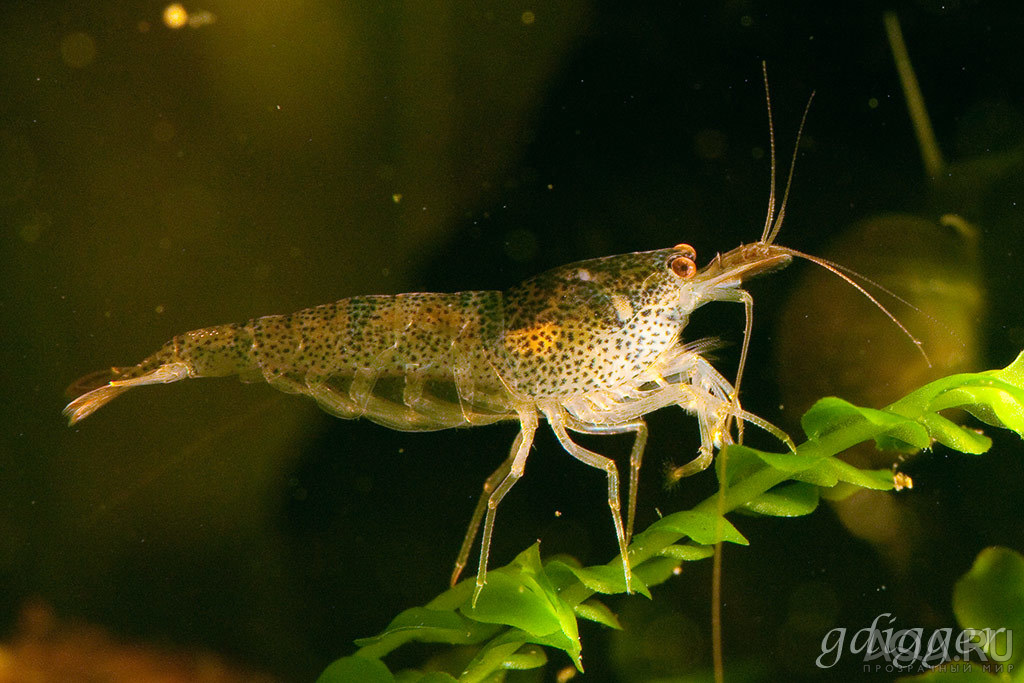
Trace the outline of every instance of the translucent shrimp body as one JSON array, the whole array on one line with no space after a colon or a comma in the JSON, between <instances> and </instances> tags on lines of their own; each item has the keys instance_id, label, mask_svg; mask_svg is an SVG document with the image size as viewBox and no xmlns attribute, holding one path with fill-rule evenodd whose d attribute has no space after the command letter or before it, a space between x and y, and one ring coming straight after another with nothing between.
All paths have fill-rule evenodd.
<instances>
[{"instance_id":1,"label":"translucent shrimp body","mask_svg":"<svg viewBox=\"0 0 1024 683\"><path fill-rule=\"evenodd\" d=\"M521 476L540 420L546 420L563 447L575 458L606 473L609 503L628 588L631 575L627 548L633 525L639 470L647 435L643 415L673 404L697 416L701 434L700 454L684 474L707 467L717 446L730 442L727 422L735 417L781 433L740 408L732 385L701 356L702 344L685 344L680 337L692 311L711 301L751 302L741 285L748 278L786 266L794 255L789 250L762 242L730 250L698 271L695 251L687 245L589 260L553 269L503 292L417 293L349 298L294 313L199 329L175 337L141 363L90 375L79 386L84 392L64 409L73 425L131 387L204 377L237 376L244 381L265 381L283 391L311 396L326 411L341 418L365 418L394 429L416 431L480 425L516 419L521 428L505 461L487 478L456 563L453 584L465 566L480 523L484 522L476 594L485 583L490 539L498 504ZM621 517L619 476L614 461L574 443L569 433L634 433L630 465L630 492L626 524Z\"/></svg>"}]
</instances>

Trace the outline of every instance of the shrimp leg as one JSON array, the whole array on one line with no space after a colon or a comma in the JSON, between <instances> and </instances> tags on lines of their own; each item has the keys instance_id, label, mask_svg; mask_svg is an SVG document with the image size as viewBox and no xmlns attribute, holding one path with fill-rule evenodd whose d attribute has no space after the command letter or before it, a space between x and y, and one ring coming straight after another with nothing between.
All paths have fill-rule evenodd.
<instances>
[{"instance_id":1,"label":"shrimp leg","mask_svg":"<svg viewBox=\"0 0 1024 683\"><path fill-rule=\"evenodd\" d=\"M558 406L548 404L541 407L552 429L563 448L578 460L592 467L605 471L608 482L608 504L611 511L623 566L626 591L631 593L631 575L626 538L621 515L620 493L618 472L614 460L591 451L573 442L566 431L565 411Z\"/></svg>"},{"instance_id":2,"label":"shrimp leg","mask_svg":"<svg viewBox=\"0 0 1024 683\"><path fill-rule=\"evenodd\" d=\"M698 456L687 464L673 468L667 474L668 486L674 485L681 479L705 470L713 460L714 448L733 442L727 429L727 421L733 415L732 404L723 404L727 409L724 415L720 414L716 415L714 427L709 418L712 411L702 409L695 412L698 423L701 444ZM716 413L722 413L721 408Z\"/></svg>"},{"instance_id":3,"label":"shrimp leg","mask_svg":"<svg viewBox=\"0 0 1024 683\"><path fill-rule=\"evenodd\" d=\"M510 471L517 455L523 439L522 429L517 435L511 447L509 455L503 463L488 476L484 483L461 546L450 581L450 585L454 586L458 581L461 574L468 562L470 552L481 522L487 507L487 502L498 483L504 479Z\"/></svg>"},{"instance_id":4,"label":"shrimp leg","mask_svg":"<svg viewBox=\"0 0 1024 683\"><path fill-rule=\"evenodd\" d=\"M513 445L518 445L511 457L508 469L501 481L487 498L478 571L472 602L474 606L486 581L486 572L491 538L497 506L512 487L522 476L528 454L532 445L538 422L536 413L532 411L523 411L518 414L522 430ZM504 472L505 468L504 464L490 476L496 479L499 472Z\"/></svg>"},{"instance_id":5,"label":"shrimp leg","mask_svg":"<svg viewBox=\"0 0 1024 683\"><path fill-rule=\"evenodd\" d=\"M666 474L668 487L676 484L680 479L705 470L712 462L715 450L734 443L729 430L729 421L735 419L738 425L745 423L753 424L778 439L792 452L796 452L796 445L786 433L771 423L739 407L734 393L725 398L712 390L701 390L700 392L690 391L684 401L680 396L680 405L697 417L701 443L698 456L687 464L669 469Z\"/></svg>"},{"instance_id":6,"label":"shrimp leg","mask_svg":"<svg viewBox=\"0 0 1024 683\"><path fill-rule=\"evenodd\" d=\"M569 415L566 425L570 430L580 433L597 435L635 433L634 441L630 456L630 472L627 517L625 532L625 540L626 546L630 543L634 526L638 486L639 472L648 436L648 429L645 422L641 419L618 425L595 425L581 422Z\"/></svg>"}]
</instances>

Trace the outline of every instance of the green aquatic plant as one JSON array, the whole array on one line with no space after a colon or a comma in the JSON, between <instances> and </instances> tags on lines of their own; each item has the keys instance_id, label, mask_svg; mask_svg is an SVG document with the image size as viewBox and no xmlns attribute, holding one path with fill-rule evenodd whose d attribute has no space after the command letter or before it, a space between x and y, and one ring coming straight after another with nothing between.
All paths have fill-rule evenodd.
<instances>
[{"instance_id":1,"label":"green aquatic plant","mask_svg":"<svg viewBox=\"0 0 1024 683\"><path fill-rule=\"evenodd\" d=\"M991 447L991 440L979 431L956 424L938 412L959 407L989 425L1008 429L1024 437L1024 352L1006 369L953 375L928 384L881 410L855 406L838 398L821 398L801 419L807 439L794 452L771 453L737 445L726 447L716 460L720 491L689 510L667 515L634 536L629 551L634 570L632 590L650 598L650 587L668 580L684 563L713 556L717 542L749 543L724 514L737 511L780 518L813 513L821 499L841 499L860 489L889 490L904 482L890 470L862 470L835 457L858 443L874 440L880 448L911 451L931 448L935 442L962 453L979 454ZM624 593L626 588L618 557L603 565L584 567L565 557L542 560L537 544L523 551L508 565L488 572L488 584L473 607L473 579L463 581L425 605L404 610L378 635L356 641L358 652L333 662L318 680L322 683L349 681L383 682L501 681L506 671L536 668L547 663L547 650L562 650L580 672L584 669L577 620L581 618L620 629L616 615L594 595ZM412 642L475 646L476 652L457 677L447 673L406 671L394 676L380 659L402 645Z\"/></svg>"},{"instance_id":2,"label":"green aquatic plant","mask_svg":"<svg viewBox=\"0 0 1024 683\"><path fill-rule=\"evenodd\" d=\"M949 657L937 663L930 672L903 679L917 683L936 683L976 681L980 683L1006 683L1024 680L1024 650L1012 646L1012 633L1024 633L1024 556L1011 549L997 546L984 549L977 555L971 568L957 582L954 588L952 602L957 621L964 633L972 634L971 644L975 651L970 653L976 665L956 665L961 658L951 653L959 651L946 645ZM992 658L983 661L982 656Z\"/></svg>"}]
</instances>

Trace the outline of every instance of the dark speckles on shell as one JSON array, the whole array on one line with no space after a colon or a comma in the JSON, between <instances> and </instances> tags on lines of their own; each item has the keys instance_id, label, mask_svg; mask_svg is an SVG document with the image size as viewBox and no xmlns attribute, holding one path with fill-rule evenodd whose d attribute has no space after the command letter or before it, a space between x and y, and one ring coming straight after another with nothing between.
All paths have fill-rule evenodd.
<instances>
[{"instance_id":1,"label":"dark speckles on shell","mask_svg":"<svg viewBox=\"0 0 1024 683\"><path fill-rule=\"evenodd\" d=\"M516 390L534 398L558 397L617 385L641 372L663 351L676 342L686 318L674 309L679 282L666 265L676 250L666 249L590 260L557 268L526 281L505 293L507 324L503 345L508 355L507 377Z\"/></svg>"},{"instance_id":2,"label":"dark speckles on shell","mask_svg":"<svg viewBox=\"0 0 1024 683\"><path fill-rule=\"evenodd\" d=\"M535 401L547 398L568 398L583 392L614 387L634 378L676 341L686 318L677 308L680 282L668 267L673 248L591 260L560 267L528 280L504 292L473 291L444 294L419 293L354 297L284 315L258 317L243 325L230 324L196 330L177 336L138 366L116 369L120 378L140 377L168 363L185 363L190 376L241 375L243 379L262 378L281 390L312 395L329 411L343 417L365 416L399 429L430 429L514 417L517 410L535 408Z\"/></svg>"},{"instance_id":3,"label":"dark speckles on shell","mask_svg":"<svg viewBox=\"0 0 1024 683\"><path fill-rule=\"evenodd\" d=\"M454 363L481 362L479 350L493 347L501 328L501 300L499 292L464 292L451 294L416 293L393 296L356 297L304 310L288 316L269 316L253 320L246 326L252 329L254 362L268 377L288 373L307 381L338 375L350 375L361 369L370 370L382 377L400 376L412 367L427 372L431 377L451 379ZM485 364L473 369L483 374Z\"/></svg>"}]
</instances>

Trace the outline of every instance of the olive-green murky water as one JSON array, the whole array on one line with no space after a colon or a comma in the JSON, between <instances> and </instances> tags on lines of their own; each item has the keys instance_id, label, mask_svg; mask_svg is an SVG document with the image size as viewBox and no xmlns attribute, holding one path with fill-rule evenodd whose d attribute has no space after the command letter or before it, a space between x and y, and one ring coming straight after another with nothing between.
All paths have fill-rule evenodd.
<instances>
[{"instance_id":1,"label":"olive-green murky water","mask_svg":"<svg viewBox=\"0 0 1024 683\"><path fill-rule=\"evenodd\" d=\"M0 618L10 637L28 601L50 604L58 616L90 622L125 640L203 649L286 680L307 680L404 609L442 592L481 482L505 455L513 427L411 435L329 418L305 400L224 379L137 390L71 430L63 424L64 387L88 371L136 362L177 332L293 310L356 294L503 288L544 269L581 258L691 243L702 261L760 235L768 189L767 130L760 62L768 60L781 167L788 163L801 109L816 89L780 243L820 255L841 240L856 252L833 255L916 302L925 315L886 298L885 304L950 367L1003 367L1024 347L1024 304L1019 283L1024 201L1024 84L1019 55L1020 13L992 3L908 3L899 16L948 168L938 183L926 179L876 5L835 8L826 3L706 2L642 9L623 3L574 1L515 6L489 0L475 3L186 3L183 16L151 3L36 3L0 11L0 318L0 380L5 398L0 427ZM916 488L859 512L822 509L806 519L741 521L752 546L725 554L725 662L755 679L814 678L822 635L831 627L865 628L878 613L895 612L902 626L951 627L950 589L981 547L996 544L1024 549L1020 507L1024 449L1014 438L999 438L988 456L926 454L907 466ZM743 405L795 433L800 406L822 391L866 392L864 402L888 401L923 381L912 344L876 310L855 308L853 291L826 289L800 266L753 283L755 331ZM629 629L623 634L588 627L583 633L587 680L637 681L709 671L709 565L702 562L656 591L654 603L633 599L612 603ZM570 459L548 435L541 435L523 478L497 516L492 565L503 564L538 537L545 553L568 552L592 564L615 554L601 475ZM714 487L710 472L666 494L660 487L661 464L696 452L695 423L677 410L654 414L637 524L694 504ZM729 375L742 329L742 307L718 304L695 315L690 336L715 335L731 343L718 356ZM962 215L974 237L937 224L946 212ZM391 662L419 666L430 653L413 649ZM841 675L876 678L850 658ZM570 663L555 651L546 676ZM613 439L601 449L623 453L628 444ZM869 237L840 237L860 223Z\"/></svg>"}]
</instances>

